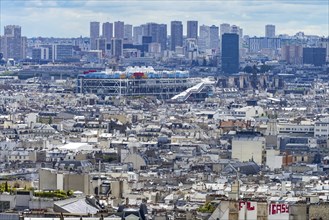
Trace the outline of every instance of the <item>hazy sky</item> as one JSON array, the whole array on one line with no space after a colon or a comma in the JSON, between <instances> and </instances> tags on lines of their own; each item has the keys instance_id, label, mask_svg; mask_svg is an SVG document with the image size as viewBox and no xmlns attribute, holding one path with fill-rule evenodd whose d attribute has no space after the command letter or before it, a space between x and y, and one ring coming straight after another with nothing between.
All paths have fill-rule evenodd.
<instances>
[{"instance_id":1,"label":"hazy sky","mask_svg":"<svg viewBox=\"0 0 329 220\"><path fill-rule=\"evenodd\" d=\"M89 36L89 21L96 21L104 22L108 21L112 22L120 20L133 25L139 25L148 22L154 22L170 24L171 20L179 20L183 21L185 34L187 20L198 20L199 24L214 25L218 26L222 23L228 23L237 25L243 28L244 34L252 36L264 36L264 26L267 24L276 24L276 34L282 34L284 33L292 35L300 31L310 35L329 36L329 0L242 0L238 1L232 0L212 0L204 1L178 0L174 1L152 0L123 0L119 1L109 0L0 0L0 17L1 35L3 32L3 26L10 24L16 24L22 26L22 35L29 37L34 37L41 36L48 37L52 36L57 37L68 37Z\"/></svg>"}]
</instances>

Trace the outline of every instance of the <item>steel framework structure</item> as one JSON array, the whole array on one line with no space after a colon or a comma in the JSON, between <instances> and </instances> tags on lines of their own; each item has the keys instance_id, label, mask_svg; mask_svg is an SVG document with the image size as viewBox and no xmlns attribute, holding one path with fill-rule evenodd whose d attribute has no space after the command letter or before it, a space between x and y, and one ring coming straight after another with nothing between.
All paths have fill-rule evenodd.
<instances>
[{"instance_id":1,"label":"steel framework structure","mask_svg":"<svg viewBox=\"0 0 329 220\"><path fill-rule=\"evenodd\" d=\"M118 96L155 96L161 99L168 99L193 86L200 82L201 78L165 78L149 79L151 78L143 79L110 79L88 78L81 77L77 79L77 86L76 93L91 93L99 95Z\"/></svg>"}]
</instances>

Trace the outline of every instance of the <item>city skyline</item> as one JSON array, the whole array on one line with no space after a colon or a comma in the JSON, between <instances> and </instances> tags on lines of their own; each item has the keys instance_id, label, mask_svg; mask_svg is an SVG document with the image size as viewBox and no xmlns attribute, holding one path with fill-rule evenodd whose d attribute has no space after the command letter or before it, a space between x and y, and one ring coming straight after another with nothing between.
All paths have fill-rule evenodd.
<instances>
[{"instance_id":1,"label":"city skyline","mask_svg":"<svg viewBox=\"0 0 329 220\"><path fill-rule=\"evenodd\" d=\"M151 1L114 1L108 0L102 1L96 0L80 1L38 0L16 1L3 0L0 4L1 36L5 25L16 24L22 26L22 35L29 37L70 37L89 36L89 25L90 21L108 22L122 21L126 24L131 24L134 26L150 22L165 23L168 27L168 33L170 33L170 22L175 20L182 21L183 25L183 32L186 36L187 20L197 20L199 25L214 25L218 26L222 23L228 23L237 25L244 29L244 34L251 36L265 36L265 25L273 23L276 27L276 34L286 34L293 35L298 32L301 31L308 35L329 36L328 13L327 1L318 0L310 2L306 1L283 1L265 0L257 1L253 0L249 1L230 1L226 0L216 1L199 1Z\"/></svg>"}]
</instances>

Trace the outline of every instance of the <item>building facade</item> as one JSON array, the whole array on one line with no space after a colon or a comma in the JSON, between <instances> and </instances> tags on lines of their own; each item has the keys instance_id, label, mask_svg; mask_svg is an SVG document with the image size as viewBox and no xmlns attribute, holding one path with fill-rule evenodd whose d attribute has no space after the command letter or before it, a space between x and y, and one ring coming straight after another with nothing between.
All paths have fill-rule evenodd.
<instances>
[{"instance_id":1,"label":"building facade","mask_svg":"<svg viewBox=\"0 0 329 220\"><path fill-rule=\"evenodd\" d=\"M325 64L326 62L326 48L303 48L303 64L311 64L315 66L321 66Z\"/></svg>"},{"instance_id":2,"label":"building facade","mask_svg":"<svg viewBox=\"0 0 329 220\"><path fill-rule=\"evenodd\" d=\"M236 73L239 71L239 38L238 34L230 33L224 33L222 37L222 71L229 74Z\"/></svg>"},{"instance_id":3,"label":"building facade","mask_svg":"<svg viewBox=\"0 0 329 220\"><path fill-rule=\"evenodd\" d=\"M97 49L96 46L96 39L99 38L100 34L100 23L95 21L94 22L90 22L90 48L91 50L95 50Z\"/></svg>"},{"instance_id":4,"label":"building facade","mask_svg":"<svg viewBox=\"0 0 329 220\"><path fill-rule=\"evenodd\" d=\"M1 45L0 50L3 54L4 59L9 59L20 60L25 58L26 50L26 38L21 36L21 27L17 25L8 25L4 27L4 34L1 38Z\"/></svg>"},{"instance_id":5,"label":"building facade","mask_svg":"<svg viewBox=\"0 0 329 220\"><path fill-rule=\"evenodd\" d=\"M108 43L112 41L111 40L113 37L113 23L108 22L104 22L106 23L103 23L102 28L102 37L106 39L106 43L107 41Z\"/></svg>"},{"instance_id":6,"label":"building facade","mask_svg":"<svg viewBox=\"0 0 329 220\"><path fill-rule=\"evenodd\" d=\"M270 38L274 38L275 36L275 25L269 24L265 26L265 37Z\"/></svg>"},{"instance_id":7,"label":"building facade","mask_svg":"<svg viewBox=\"0 0 329 220\"><path fill-rule=\"evenodd\" d=\"M123 39L124 37L124 22L122 21L118 21L114 22L114 37L116 38Z\"/></svg>"},{"instance_id":8,"label":"building facade","mask_svg":"<svg viewBox=\"0 0 329 220\"><path fill-rule=\"evenodd\" d=\"M187 38L192 38L197 39L198 37L198 21L187 21Z\"/></svg>"},{"instance_id":9,"label":"building facade","mask_svg":"<svg viewBox=\"0 0 329 220\"><path fill-rule=\"evenodd\" d=\"M177 46L182 47L183 45L183 26L181 21L172 21L171 24L171 45L170 49L173 51L175 51L175 49Z\"/></svg>"}]
</instances>

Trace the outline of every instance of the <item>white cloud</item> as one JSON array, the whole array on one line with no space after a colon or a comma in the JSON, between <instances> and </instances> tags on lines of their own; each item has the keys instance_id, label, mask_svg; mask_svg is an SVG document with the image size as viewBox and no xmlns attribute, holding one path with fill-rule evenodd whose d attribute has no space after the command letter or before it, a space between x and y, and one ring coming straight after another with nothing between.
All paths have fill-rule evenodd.
<instances>
[{"instance_id":1,"label":"white cloud","mask_svg":"<svg viewBox=\"0 0 329 220\"><path fill-rule=\"evenodd\" d=\"M101 22L122 20L133 25L137 25L149 22L168 23L168 34L171 20L179 20L183 21L185 26L187 20L198 20L200 25L205 24L210 25L214 24L227 23L235 24L241 26L246 34L259 36L264 35L264 25L270 23L275 24L279 33L284 33L293 34L299 31L303 31L308 34L329 35L329 30L328 17L329 11L328 7L324 7L323 1L318 0L311 4L305 1L297 1L269 0L258 1L254 0L250 1L231 1L227 0L189 1L178 0L174 1L154 1L146 0L142 1L136 0L125 1L101 0L73 0L69 1L61 0L46 1L42 0L26 0L24 5L21 1L2 0L0 14L1 22L1 26L9 24L17 24L22 26L24 35L30 36L47 36L74 37L82 35L89 36L89 22L96 20Z\"/></svg>"}]
</instances>

